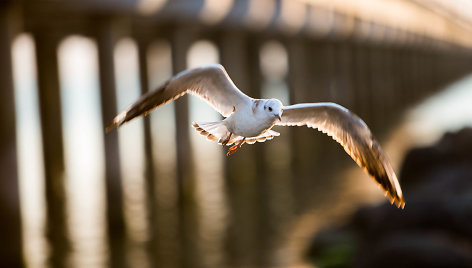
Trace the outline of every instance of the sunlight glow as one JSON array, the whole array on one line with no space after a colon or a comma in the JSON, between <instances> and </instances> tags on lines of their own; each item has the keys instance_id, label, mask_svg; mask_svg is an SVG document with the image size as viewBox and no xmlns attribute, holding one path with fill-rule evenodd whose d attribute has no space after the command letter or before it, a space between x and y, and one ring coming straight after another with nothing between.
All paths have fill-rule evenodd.
<instances>
[{"instance_id":1,"label":"sunlight glow","mask_svg":"<svg viewBox=\"0 0 472 268\"><path fill-rule=\"evenodd\" d=\"M225 17L231 9L233 5L234 0L205 0L203 9L201 10L199 15L203 22L210 24L215 24L219 22L223 19L225 18Z\"/></svg>"},{"instance_id":2,"label":"sunlight glow","mask_svg":"<svg viewBox=\"0 0 472 268\"><path fill-rule=\"evenodd\" d=\"M223 161L222 148L214 142L210 142L198 133L190 126L192 132L191 139L196 167L196 185L197 197L199 208L199 231L201 239L200 243L202 263L207 267L221 267L223 259L222 252L223 247L227 213L227 208L223 177ZM192 45L187 55L187 62L189 69L203 65L219 63L218 49L214 44L208 41L198 41ZM198 122L208 122L221 120L221 116L210 106L200 99L193 96L189 98L190 108L190 120Z\"/></svg>"},{"instance_id":3,"label":"sunlight glow","mask_svg":"<svg viewBox=\"0 0 472 268\"><path fill-rule=\"evenodd\" d=\"M286 32L295 34L299 32L302 28L304 26L307 15L308 10L303 2L299 1L287 0L281 0L281 11L280 20L281 26Z\"/></svg>"},{"instance_id":4,"label":"sunlight glow","mask_svg":"<svg viewBox=\"0 0 472 268\"><path fill-rule=\"evenodd\" d=\"M130 122L126 126L119 129L119 143L121 166L123 177L125 219L127 227L127 233L131 242L128 259L129 265L139 267L147 265L144 250L145 250L144 243L148 240L149 234L147 219L147 212L145 186L145 170L144 147L143 118L139 118ZM139 98L141 94L140 89L137 47L136 43L130 38L124 38L117 43L114 51L116 83L117 87L118 109L117 113L123 110ZM144 258L135 258L139 256Z\"/></svg>"},{"instance_id":5,"label":"sunlight glow","mask_svg":"<svg viewBox=\"0 0 472 268\"><path fill-rule=\"evenodd\" d=\"M264 144L264 164L266 167L266 187L269 209L272 219L277 219L271 225L271 229L275 229L280 233L284 233L288 227L289 221L294 210L294 203L291 188L292 184L290 179L291 177L290 169L292 149L291 148L291 133L289 128L276 128L273 129L281 134L279 137L275 137L273 141L266 141ZM284 46L278 41L268 41L261 45L259 57L262 79L262 98L277 98L285 105L290 104L289 95L289 88L287 82L287 77L289 68L288 61L288 53ZM273 251L271 259L284 259L287 252L282 246L281 243L273 242L278 249Z\"/></svg>"},{"instance_id":6,"label":"sunlight glow","mask_svg":"<svg viewBox=\"0 0 472 268\"><path fill-rule=\"evenodd\" d=\"M157 182L156 187L157 192L156 196L159 205L169 208L176 205L176 171L175 124L174 103L171 102L159 108L159 110L150 114L151 120L152 143L154 160L155 160ZM149 47L147 56L148 64L150 90L153 90L164 83L168 79L172 76L172 64L170 43L163 41L156 41Z\"/></svg>"},{"instance_id":7,"label":"sunlight glow","mask_svg":"<svg viewBox=\"0 0 472 268\"><path fill-rule=\"evenodd\" d=\"M259 29L263 29L267 27L271 21L274 15L276 9L276 5L275 1L269 0L258 0L256 1L249 1L248 4L249 4L248 11L244 19L247 25L254 28Z\"/></svg>"},{"instance_id":8,"label":"sunlight glow","mask_svg":"<svg viewBox=\"0 0 472 268\"><path fill-rule=\"evenodd\" d=\"M39 114L39 109L37 89L37 79L35 55L34 41L31 35L27 34L21 34L14 39L12 46L12 56L15 93L17 146L18 150L18 169L22 225L23 249L25 261L27 267L47 267L47 259L49 254L47 241L45 237L45 220L44 177L41 130Z\"/></svg>"},{"instance_id":9,"label":"sunlight glow","mask_svg":"<svg viewBox=\"0 0 472 268\"><path fill-rule=\"evenodd\" d=\"M262 87L262 98L276 98L281 100L284 105L289 105L289 95L288 86L285 80L288 73L288 55L286 49L280 42L274 41L268 41L261 46L260 53L260 66L264 79Z\"/></svg>"},{"instance_id":10,"label":"sunlight glow","mask_svg":"<svg viewBox=\"0 0 472 268\"><path fill-rule=\"evenodd\" d=\"M415 1L370 0L345 1L344 0L298 0L318 8L340 12L348 16L359 17L377 23L389 26L406 31L420 34L437 39L455 43L470 47L472 46L472 37L470 34L471 26L456 21L457 16L440 14L435 10L431 0L423 0L421 5ZM464 9L462 2L455 5ZM447 6L454 6L452 3ZM371 33L365 32L366 35ZM314 23L313 27L317 27Z\"/></svg>"},{"instance_id":11,"label":"sunlight glow","mask_svg":"<svg viewBox=\"0 0 472 268\"><path fill-rule=\"evenodd\" d=\"M158 263L164 267L175 267L177 262L179 249L178 230L177 199L176 140L176 132L174 108L174 103L170 102L157 110L150 114L152 143L152 148L155 171L155 194L159 215L156 219L154 230L158 229L155 235L157 246L157 255ZM155 40L149 47L147 53L147 64L150 90L154 90L172 76L172 53L170 43L164 40Z\"/></svg>"},{"instance_id":12,"label":"sunlight glow","mask_svg":"<svg viewBox=\"0 0 472 268\"><path fill-rule=\"evenodd\" d=\"M66 190L68 197L67 207L68 215L68 222L73 248L71 266L76 267L106 267L106 239L105 222L104 145L102 135L103 128L100 115L97 51L96 44L90 39L79 36L70 36L60 43L58 51L60 80L62 104L66 178Z\"/></svg>"},{"instance_id":13,"label":"sunlight glow","mask_svg":"<svg viewBox=\"0 0 472 268\"><path fill-rule=\"evenodd\" d=\"M164 5L167 1L168 0L140 0L136 1L137 5L137 9L140 14L145 15L150 15L154 14L160 10Z\"/></svg>"},{"instance_id":14,"label":"sunlight glow","mask_svg":"<svg viewBox=\"0 0 472 268\"><path fill-rule=\"evenodd\" d=\"M408 112L406 117L407 123L407 128L412 135L423 144L427 144L433 142L438 139L447 131L457 131L466 126L472 127L472 74L446 87L444 91L427 99L422 103Z\"/></svg>"}]
</instances>

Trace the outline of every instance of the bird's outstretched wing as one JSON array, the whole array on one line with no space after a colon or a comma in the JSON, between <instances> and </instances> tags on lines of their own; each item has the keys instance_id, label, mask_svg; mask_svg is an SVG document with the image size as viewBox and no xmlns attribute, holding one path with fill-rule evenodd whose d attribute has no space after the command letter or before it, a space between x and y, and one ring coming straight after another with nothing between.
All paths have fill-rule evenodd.
<instances>
[{"instance_id":1,"label":"bird's outstretched wing","mask_svg":"<svg viewBox=\"0 0 472 268\"><path fill-rule=\"evenodd\" d=\"M360 118L342 106L332 103L307 103L305 104L298 104L284 107L281 121L276 125L289 126L300 126L305 125L309 127L317 129L330 136L344 147L345 151L353 158L358 165L368 172L383 189L391 202L403 208L405 204L400 186L396 176L385 154L367 126Z\"/></svg>"},{"instance_id":2,"label":"bird's outstretched wing","mask_svg":"<svg viewBox=\"0 0 472 268\"><path fill-rule=\"evenodd\" d=\"M188 70L181 72L170 79L160 87L144 95L125 110L116 116L111 124L107 128L107 132L116 126L120 126L125 123L139 116L148 114L157 108L188 93L196 95L207 101L211 105L220 113L227 118L238 106L248 104L252 99L240 91L234 84L222 66L218 64L216 64Z\"/></svg>"}]
</instances>

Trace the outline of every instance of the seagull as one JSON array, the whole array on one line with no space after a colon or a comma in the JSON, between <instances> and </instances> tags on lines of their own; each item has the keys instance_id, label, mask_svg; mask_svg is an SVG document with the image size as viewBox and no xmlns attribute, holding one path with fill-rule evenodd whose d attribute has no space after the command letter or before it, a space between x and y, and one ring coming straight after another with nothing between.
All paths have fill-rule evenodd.
<instances>
[{"instance_id":1,"label":"seagull","mask_svg":"<svg viewBox=\"0 0 472 268\"><path fill-rule=\"evenodd\" d=\"M216 141L223 146L230 146L226 156L232 155L245 143L251 144L272 139L280 134L271 129L275 126L306 126L320 131L330 136L341 145L357 164L367 172L379 185L392 204L404 209L405 203L398 180L388 159L366 124L357 116L344 107L334 103L303 103L285 106L277 99L257 99L249 97L238 89L222 66L218 64L213 64L180 72L156 89L145 94L134 103L114 118L112 123L106 128L106 132L120 126L137 117L148 114L154 110L188 93L198 96L206 101L225 118L221 121L200 123L193 122L193 127L200 133L212 141Z\"/></svg>"}]
</instances>

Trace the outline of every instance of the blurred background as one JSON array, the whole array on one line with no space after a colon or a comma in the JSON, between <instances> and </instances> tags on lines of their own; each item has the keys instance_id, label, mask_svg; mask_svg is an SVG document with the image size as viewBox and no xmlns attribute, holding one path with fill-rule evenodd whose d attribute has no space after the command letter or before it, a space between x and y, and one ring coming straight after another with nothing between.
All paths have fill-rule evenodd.
<instances>
[{"instance_id":1,"label":"blurred background","mask_svg":"<svg viewBox=\"0 0 472 268\"><path fill-rule=\"evenodd\" d=\"M472 141L472 124L472 2L465 0L86 0L4 0L0 2L0 130L0 267L386 267L390 264L438 267L471 267ZM238 87L252 97L277 97L285 103L331 101L341 104L362 117L379 140L400 177L406 200L405 211L390 205L377 186L330 137L307 128L276 128L282 135L267 143L245 146L233 156L226 157L224 148L208 141L192 129L191 121L213 121L222 118L206 103L189 95L105 135L105 127L119 111L181 70L212 63L222 63Z\"/></svg>"}]
</instances>

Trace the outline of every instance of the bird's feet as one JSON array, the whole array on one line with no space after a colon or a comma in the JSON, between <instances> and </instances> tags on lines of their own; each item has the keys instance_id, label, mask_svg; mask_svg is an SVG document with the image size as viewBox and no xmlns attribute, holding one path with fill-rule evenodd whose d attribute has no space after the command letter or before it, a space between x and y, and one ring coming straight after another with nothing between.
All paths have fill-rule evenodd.
<instances>
[{"instance_id":1,"label":"bird's feet","mask_svg":"<svg viewBox=\"0 0 472 268\"><path fill-rule=\"evenodd\" d=\"M229 156L235 153L240 147L239 145L234 145L230 147L226 155Z\"/></svg>"},{"instance_id":2,"label":"bird's feet","mask_svg":"<svg viewBox=\"0 0 472 268\"><path fill-rule=\"evenodd\" d=\"M231 131L229 134L222 143L222 145L223 147L227 145L227 144L230 140L232 135Z\"/></svg>"},{"instance_id":3,"label":"bird's feet","mask_svg":"<svg viewBox=\"0 0 472 268\"><path fill-rule=\"evenodd\" d=\"M245 137L241 142L230 147L226 155L229 156L233 154L244 144L245 140Z\"/></svg>"}]
</instances>

